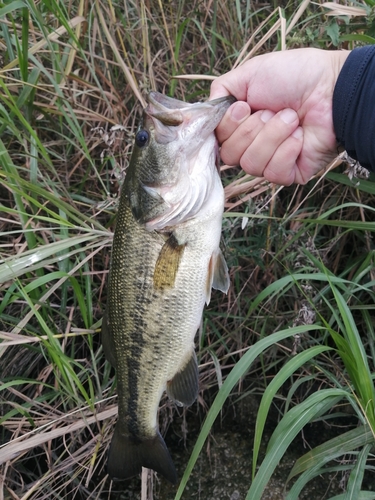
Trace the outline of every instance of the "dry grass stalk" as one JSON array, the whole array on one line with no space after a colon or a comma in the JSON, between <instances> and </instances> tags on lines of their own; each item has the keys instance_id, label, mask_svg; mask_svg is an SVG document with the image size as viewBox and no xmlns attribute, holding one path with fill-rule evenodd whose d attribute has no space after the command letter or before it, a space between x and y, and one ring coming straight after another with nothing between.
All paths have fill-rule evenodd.
<instances>
[{"instance_id":1,"label":"dry grass stalk","mask_svg":"<svg viewBox=\"0 0 375 500\"><path fill-rule=\"evenodd\" d=\"M46 431L44 428L41 433L34 435L38 431L33 431L19 437L4 445L0 446L0 465L12 460L18 457L22 454L32 449L40 446L53 440L63 436L76 433L79 430L87 427L95 423L115 417L117 414L117 406L101 411L92 416L85 416L70 424L58 427L51 431ZM55 421L50 421L47 426L54 425ZM65 420L68 416L63 416Z\"/></svg>"},{"instance_id":2,"label":"dry grass stalk","mask_svg":"<svg viewBox=\"0 0 375 500\"><path fill-rule=\"evenodd\" d=\"M42 39L38 42L29 48L29 54L38 54L49 42L53 42L58 41L60 37L61 37L67 33L67 29L65 26L61 26L52 33L48 35L47 39ZM77 16L68 22L70 28L76 27L84 22L85 22L85 17ZM18 58L16 58L0 70L0 74L16 67L20 62ZM11 24L6 21L1 21L7 24Z\"/></svg>"},{"instance_id":3,"label":"dry grass stalk","mask_svg":"<svg viewBox=\"0 0 375 500\"><path fill-rule=\"evenodd\" d=\"M308 7L311 2L311 0L303 0L297 11L293 17L290 21L288 25L288 27L286 31L286 35L288 35L293 29L304 13Z\"/></svg>"},{"instance_id":4,"label":"dry grass stalk","mask_svg":"<svg viewBox=\"0 0 375 500\"><path fill-rule=\"evenodd\" d=\"M100 7L99 3L96 3L96 9L101 26L111 47L113 51L114 56L124 73L125 77L136 97L143 107L145 107L146 103L135 80L128 67L125 63L119 51L116 43L111 34L109 30L101 8Z\"/></svg>"},{"instance_id":5,"label":"dry grass stalk","mask_svg":"<svg viewBox=\"0 0 375 500\"><path fill-rule=\"evenodd\" d=\"M327 16L342 16L365 17L367 14L367 10L364 5L363 7L359 6L353 6L343 5L333 2L325 2L320 6L329 10L329 12L325 12Z\"/></svg>"},{"instance_id":6,"label":"dry grass stalk","mask_svg":"<svg viewBox=\"0 0 375 500\"><path fill-rule=\"evenodd\" d=\"M52 294L62 286L69 276L68 275L59 280L40 298L39 303L34 305L29 312L11 331L11 335L17 335L23 330L26 325L42 306ZM81 269L84 264L89 261L107 245L108 241L93 251L88 255L67 274L73 275L80 269ZM0 344L0 359L4 354L7 346L11 344Z\"/></svg>"}]
</instances>

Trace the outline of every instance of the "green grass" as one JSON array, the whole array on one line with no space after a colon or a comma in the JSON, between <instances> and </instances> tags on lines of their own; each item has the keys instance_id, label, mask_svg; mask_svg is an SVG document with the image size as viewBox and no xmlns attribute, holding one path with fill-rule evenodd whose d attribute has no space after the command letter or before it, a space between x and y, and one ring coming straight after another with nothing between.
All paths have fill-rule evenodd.
<instances>
[{"instance_id":1,"label":"green grass","mask_svg":"<svg viewBox=\"0 0 375 500\"><path fill-rule=\"evenodd\" d=\"M272 50L308 46L332 49L374 42L375 30L370 1L352 7L352 17L343 16L335 3L327 10L312 2L277 2L260 6L251 2L116 2L38 2L16 0L0 4L0 375L0 454L1 494L6 498L109 498L116 489L105 474L105 461L117 411L113 372L105 361L100 342L100 327L106 295L106 279L118 197L146 91L154 89L184 100L206 98L210 80L251 56ZM191 477L198 473L194 465L211 437L215 420L223 411L251 392L260 396L256 421L248 423L255 429L252 464L245 493L250 500L260 499L288 449L312 422L333 427L335 435L298 457L284 486L287 500L298 498L316 478L336 474L343 478L344 493L328 492L327 499L375 498L369 486L373 471L375 424L375 335L373 319L375 297L373 180L349 179L343 165L304 186L280 190L258 179L252 179L236 168L222 171L228 205L223 224L223 245L231 273L231 290L226 298L216 293L204 316L199 341L202 389L197 410L206 417L174 498L184 498ZM280 415L265 452L263 446L272 407ZM167 428L173 405L167 401L160 412L161 428ZM155 484L148 498L159 493Z\"/></svg>"}]
</instances>

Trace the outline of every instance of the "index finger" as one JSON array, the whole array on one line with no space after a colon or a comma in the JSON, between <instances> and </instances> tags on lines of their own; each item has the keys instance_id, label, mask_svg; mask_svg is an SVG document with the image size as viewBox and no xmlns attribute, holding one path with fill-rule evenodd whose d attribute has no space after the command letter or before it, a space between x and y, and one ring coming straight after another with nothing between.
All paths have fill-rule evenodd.
<instances>
[{"instance_id":1,"label":"index finger","mask_svg":"<svg viewBox=\"0 0 375 500\"><path fill-rule=\"evenodd\" d=\"M249 117L251 112L249 105L243 101L238 101L233 104L229 108L222 119L216 130L216 135L218 140L220 144L227 140L231 136L241 123Z\"/></svg>"}]
</instances>

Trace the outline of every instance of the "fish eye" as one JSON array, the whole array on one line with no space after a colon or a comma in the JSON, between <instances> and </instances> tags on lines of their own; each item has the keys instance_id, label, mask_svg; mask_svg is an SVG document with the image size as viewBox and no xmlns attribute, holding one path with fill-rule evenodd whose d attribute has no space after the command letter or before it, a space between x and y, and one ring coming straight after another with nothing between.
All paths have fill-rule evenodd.
<instances>
[{"instance_id":1,"label":"fish eye","mask_svg":"<svg viewBox=\"0 0 375 500\"><path fill-rule=\"evenodd\" d=\"M141 148L145 146L147 143L149 139L149 134L147 130L143 129L141 129L136 133L135 140L136 145Z\"/></svg>"}]
</instances>

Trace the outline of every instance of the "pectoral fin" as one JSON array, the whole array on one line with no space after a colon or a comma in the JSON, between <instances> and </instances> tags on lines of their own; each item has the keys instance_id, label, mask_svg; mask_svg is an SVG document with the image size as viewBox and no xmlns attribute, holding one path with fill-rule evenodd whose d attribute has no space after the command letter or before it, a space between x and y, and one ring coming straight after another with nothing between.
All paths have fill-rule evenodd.
<instances>
[{"instance_id":1,"label":"pectoral fin","mask_svg":"<svg viewBox=\"0 0 375 500\"><path fill-rule=\"evenodd\" d=\"M178 372L171 381L167 382L167 389L166 389L168 397L176 402L179 406L190 406L197 399L199 385L198 376L198 367L196 355L193 350L191 356L181 371Z\"/></svg>"},{"instance_id":2,"label":"pectoral fin","mask_svg":"<svg viewBox=\"0 0 375 500\"><path fill-rule=\"evenodd\" d=\"M174 287L178 269L185 245L179 245L173 234L172 234L165 243L162 248L158 257L155 267L153 279L154 287L161 290Z\"/></svg>"},{"instance_id":3,"label":"pectoral fin","mask_svg":"<svg viewBox=\"0 0 375 500\"><path fill-rule=\"evenodd\" d=\"M218 251L212 254L209 264L209 268L208 273L206 287L206 304L209 304L211 296L211 288L217 289L223 292L223 293L227 293L229 288L230 283L227 264L226 263L223 254L219 248Z\"/></svg>"}]
</instances>

